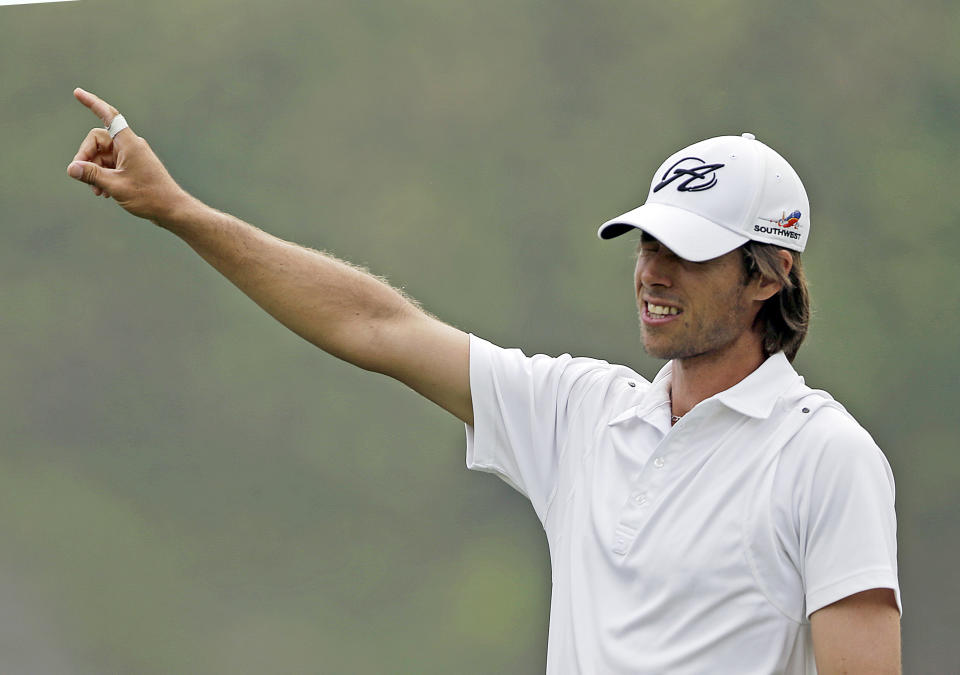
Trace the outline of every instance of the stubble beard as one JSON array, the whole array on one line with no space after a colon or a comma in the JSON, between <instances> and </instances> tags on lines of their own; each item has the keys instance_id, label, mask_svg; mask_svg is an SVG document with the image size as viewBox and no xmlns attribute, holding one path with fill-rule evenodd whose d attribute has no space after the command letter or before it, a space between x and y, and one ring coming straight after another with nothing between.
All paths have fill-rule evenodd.
<instances>
[{"instance_id":1,"label":"stubble beard","mask_svg":"<svg viewBox=\"0 0 960 675\"><path fill-rule=\"evenodd\" d=\"M641 336L644 351L652 357L665 360L678 359L689 359L718 351L730 345L749 327L744 318L747 312L742 292L737 292L731 300L730 311L713 317L694 317L689 325L684 325L688 321L688 317L678 318L680 325L668 324L662 327L654 327L644 324L640 315ZM665 329L673 330L676 334L672 339L655 340L656 332ZM640 307L639 314L644 310Z\"/></svg>"}]
</instances>

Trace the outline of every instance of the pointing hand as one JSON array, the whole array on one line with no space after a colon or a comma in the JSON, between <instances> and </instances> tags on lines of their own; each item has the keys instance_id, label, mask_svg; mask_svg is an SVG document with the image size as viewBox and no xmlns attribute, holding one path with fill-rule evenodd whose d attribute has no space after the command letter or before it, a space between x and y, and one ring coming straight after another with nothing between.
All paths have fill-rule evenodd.
<instances>
[{"instance_id":1,"label":"pointing hand","mask_svg":"<svg viewBox=\"0 0 960 675\"><path fill-rule=\"evenodd\" d=\"M187 193L175 182L144 139L138 136L128 126L111 138L107 128L96 127L89 132L67 169L69 176L91 185L94 194L112 198L123 208L134 215L157 222L174 209L176 205L188 197ZM115 108L93 94L77 87L73 92L75 97L95 114L108 127L119 113Z\"/></svg>"}]
</instances>

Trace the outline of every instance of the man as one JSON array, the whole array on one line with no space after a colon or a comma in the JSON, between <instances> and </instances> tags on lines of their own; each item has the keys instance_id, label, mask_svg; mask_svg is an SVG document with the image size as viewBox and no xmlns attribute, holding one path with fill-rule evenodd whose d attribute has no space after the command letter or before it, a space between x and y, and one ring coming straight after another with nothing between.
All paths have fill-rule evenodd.
<instances>
[{"instance_id":1,"label":"man","mask_svg":"<svg viewBox=\"0 0 960 675\"><path fill-rule=\"evenodd\" d=\"M176 184L142 138L135 135L113 106L78 88L74 95L109 127L91 130L67 171L133 213L176 234L273 316L313 344L358 366L393 376L466 423L468 467L497 473L529 498L544 526L551 551L553 582L547 671L559 673L899 673L900 648L893 481L888 464L870 437L829 395L807 388L790 364L805 334L810 309L799 257L810 232L809 205L801 181L785 159L749 135L709 139L678 152L655 173L646 204L600 227L603 239L641 229L634 283L645 350L670 361L651 383L625 367L585 358L525 356L445 325L375 277L330 256L290 244L197 201Z\"/></svg>"}]
</instances>

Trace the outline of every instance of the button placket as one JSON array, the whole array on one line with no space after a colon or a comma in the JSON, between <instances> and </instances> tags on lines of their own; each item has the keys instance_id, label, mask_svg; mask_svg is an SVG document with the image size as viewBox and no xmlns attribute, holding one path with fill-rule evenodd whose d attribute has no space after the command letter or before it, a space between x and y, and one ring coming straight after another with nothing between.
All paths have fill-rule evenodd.
<instances>
[{"instance_id":1,"label":"button placket","mask_svg":"<svg viewBox=\"0 0 960 675\"><path fill-rule=\"evenodd\" d=\"M650 503L650 497L645 488L639 488L631 493L624 508L621 512L620 518L614 533L613 552L618 555L625 555L628 549L636 537L643 525L643 521L648 517L648 507Z\"/></svg>"},{"instance_id":2,"label":"button placket","mask_svg":"<svg viewBox=\"0 0 960 675\"><path fill-rule=\"evenodd\" d=\"M681 448L683 444L677 442L677 433L662 439L645 465L640 471L629 476L629 490L620 512L613 536L611 551L618 556L625 556L632 544L643 528L645 523L651 516L651 508L664 483L668 480L667 457Z\"/></svg>"},{"instance_id":3,"label":"button placket","mask_svg":"<svg viewBox=\"0 0 960 675\"><path fill-rule=\"evenodd\" d=\"M614 552L624 550L632 540L633 534L639 531L650 516L650 508L668 477L666 469L668 455L677 449L673 447L666 447L662 445L654 450L655 455L650 459L642 470L630 476L629 483L629 491L620 513L617 529L618 534L614 537ZM627 528L626 536L620 533L621 528ZM667 445L676 446L676 442Z\"/></svg>"}]
</instances>

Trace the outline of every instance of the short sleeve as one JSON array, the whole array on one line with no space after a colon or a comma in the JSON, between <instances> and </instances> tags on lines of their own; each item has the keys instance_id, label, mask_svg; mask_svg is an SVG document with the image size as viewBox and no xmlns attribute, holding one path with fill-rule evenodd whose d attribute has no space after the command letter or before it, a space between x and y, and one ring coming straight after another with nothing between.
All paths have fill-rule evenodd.
<instances>
[{"instance_id":1,"label":"short sleeve","mask_svg":"<svg viewBox=\"0 0 960 675\"><path fill-rule=\"evenodd\" d=\"M466 465L470 469L494 473L529 498L542 522L557 481L558 468L563 457L572 424L589 424L576 416L580 405L591 389L602 381L611 368L608 362L586 358L574 358L567 354L557 357L538 355L528 357L518 349L503 349L471 334L470 339L470 383L475 424L466 426Z\"/></svg>"},{"instance_id":2,"label":"short sleeve","mask_svg":"<svg viewBox=\"0 0 960 675\"><path fill-rule=\"evenodd\" d=\"M897 604L901 607L897 570L896 519L894 507L895 489L893 475L887 460L867 432L843 412L829 408L820 411L827 419L820 419L804 444L811 454L807 472L800 477L798 515L807 617L820 608L856 593L875 588L891 588L895 593Z\"/></svg>"}]
</instances>

